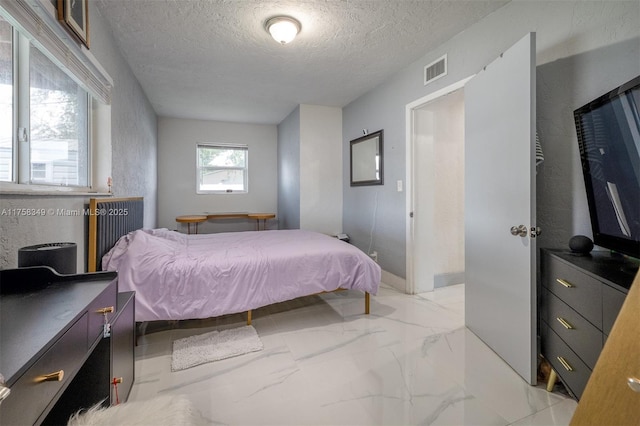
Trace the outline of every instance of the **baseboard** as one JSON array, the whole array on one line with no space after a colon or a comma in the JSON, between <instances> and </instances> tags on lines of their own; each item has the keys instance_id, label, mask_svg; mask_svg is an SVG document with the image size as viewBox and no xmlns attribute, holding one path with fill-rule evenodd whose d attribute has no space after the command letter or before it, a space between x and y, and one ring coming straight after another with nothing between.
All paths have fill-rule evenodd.
<instances>
[{"instance_id":1,"label":"baseboard","mask_svg":"<svg viewBox=\"0 0 640 426\"><path fill-rule=\"evenodd\" d=\"M438 274L434 276L434 288L438 288L443 287L460 284L463 284L465 280L465 272L457 272L455 273L450 273Z\"/></svg>"},{"instance_id":2,"label":"baseboard","mask_svg":"<svg viewBox=\"0 0 640 426\"><path fill-rule=\"evenodd\" d=\"M382 270L381 280L384 284L388 285L401 292L406 294L406 279L402 278L384 270Z\"/></svg>"}]
</instances>

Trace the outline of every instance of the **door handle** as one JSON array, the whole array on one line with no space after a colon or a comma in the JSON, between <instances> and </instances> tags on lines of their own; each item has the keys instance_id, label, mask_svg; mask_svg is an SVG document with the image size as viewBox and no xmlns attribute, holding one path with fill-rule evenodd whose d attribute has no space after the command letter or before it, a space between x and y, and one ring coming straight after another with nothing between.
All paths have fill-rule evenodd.
<instances>
[{"instance_id":1,"label":"door handle","mask_svg":"<svg viewBox=\"0 0 640 426\"><path fill-rule=\"evenodd\" d=\"M521 226L512 226L510 229L511 234L514 236L526 237L528 234L528 230L527 226L523 225L519 225Z\"/></svg>"},{"instance_id":2,"label":"door handle","mask_svg":"<svg viewBox=\"0 0 640 426\"><path fill-rule=\"evenodd\" d=\"M640 379L639 379L635 377L630 377L627 379L627 383L630 388L635 392L640 393Z\"/></svg>"}]
</instances>

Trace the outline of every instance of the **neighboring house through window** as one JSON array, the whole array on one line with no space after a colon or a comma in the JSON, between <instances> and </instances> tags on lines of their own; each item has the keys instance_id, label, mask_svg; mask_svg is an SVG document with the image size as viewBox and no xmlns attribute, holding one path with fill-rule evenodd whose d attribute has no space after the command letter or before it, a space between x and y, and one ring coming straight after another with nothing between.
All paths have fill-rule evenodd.
<instances>
[{"instance_id":1,"label":"neighboring house through window","mask_svg":"<svg viewBox=\"0 0 640 426\"><path fill-rule=\"evenodd\" d=\"M208 144L197 144L197 193L201 194L206 193L244 193L248 192L248 147L244 145Z\"/></svg>"}]
</instances>

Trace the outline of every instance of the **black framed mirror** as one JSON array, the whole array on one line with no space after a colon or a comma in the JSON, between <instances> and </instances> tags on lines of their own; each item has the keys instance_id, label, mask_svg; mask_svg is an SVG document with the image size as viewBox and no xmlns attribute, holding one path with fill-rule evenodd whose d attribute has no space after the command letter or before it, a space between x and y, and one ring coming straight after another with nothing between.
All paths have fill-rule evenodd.
<instances>
[{"instance_id":1,"label":"black framed mirror","mask_svg":"<svg viewBox=\"0 0 640 426\"><path fill-rule=\"evenodd\" d=\"M383 185L383 129L375 132L367 134L359 138L350 141L350 180L351 186Z\"/></svg>"}]
</instances>

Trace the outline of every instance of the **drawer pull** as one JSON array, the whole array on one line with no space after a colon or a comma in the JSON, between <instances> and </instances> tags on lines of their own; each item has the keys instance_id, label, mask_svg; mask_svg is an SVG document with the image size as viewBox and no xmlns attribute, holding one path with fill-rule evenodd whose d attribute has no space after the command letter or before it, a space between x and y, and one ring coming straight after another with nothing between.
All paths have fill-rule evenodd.
<instances>
[{"instance_id":1,"label":"drawer pull","mask_svg":"<svg viewBox=\"0 0 640 426\"><path fill-rule=\"evenodd\" d=\"M563 327L564 327L569 330L573 329L575 328L564 319L560 317L556 317L557 321L561 323Z\"/></svg>"},{"instance_id":2,"label":"drawer pull","mask_svg":"<svg viewBox=\"0 0 640 426\"><path fill-rule=\"evenodd\" d=\"M101 314L112 313L114 312L114 308L113 306L109 306L109 307L102 308L97 310L96 312Z\"/></svg>"},{"instance_id":3,"label":"drawer pull","mask_svg":"<svg viewBox=\"0 0 640 426\"><path fill-rule=\"evenodd\" d=\"M574 286L574 285L567 281L563 279L557 278L556 281L563 286L567 288L573 288Z\"/></svg>"},{"instance_id":4,"label":"drawer pull","mask_svg":"<svg viewBox=\"0 0 640 426\"><path fill-rule=\"evenodd\" d=\"M573 369L570 365L562 356L558 356L557 358L558 360L563 366L567 371L573 371Z\"/></svg>"},{"instance_id":5,"label":"drawer pull","mask_svg":"<svg viewBox=\"0 0 640 426\"><path fill-rule=\"evenodd\" d=\"M0 385L0 403L9 396L10 392L10 388Z\"/></svg>"},{"instance_id":6,"label":"drawer pull","mask_svg":"<svg viewBox=\"0 0 640 426\"><path fill-rule=\"evenodd\" d=\"M55 372L47 374L37 377L35 381L38 383L44 382L55 381L62 381L64 377L64 370L60 370Z\"/></svg>"},{"instance_id":7,"label":"drawer pull","mask_svg":"<svg viewBox=\"0 0 640 426\"><path fill-rule=\"evenodd\" d=\"M630 377L627 379L627 383L630 388L635 392L640 393L640 379L634 377Z\"/></svg>"}]
</instances>

